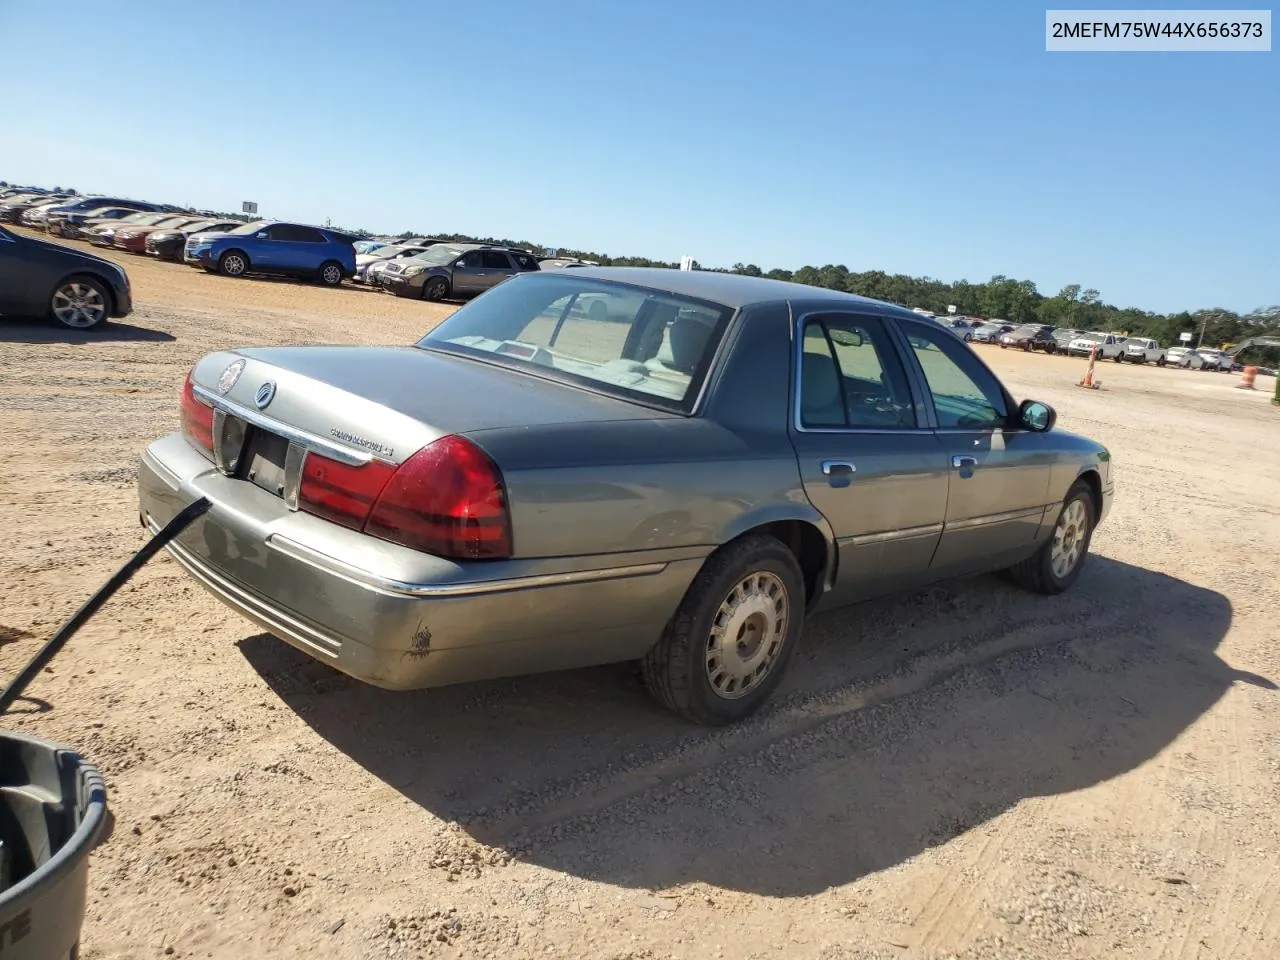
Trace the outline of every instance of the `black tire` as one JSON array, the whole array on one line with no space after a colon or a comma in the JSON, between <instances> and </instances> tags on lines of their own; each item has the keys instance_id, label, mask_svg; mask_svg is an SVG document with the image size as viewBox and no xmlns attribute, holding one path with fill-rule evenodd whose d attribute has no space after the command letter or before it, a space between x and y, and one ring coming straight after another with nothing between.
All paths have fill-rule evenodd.
<instances>
[{"instance_id":1,"label":"black tire","mask_svg":"<svg viewBox=\"0 0 1280 960\"><path fill-rule=\"evenodd\" d=\"M222 254L218 261L218 272L225 276L236 278L243 277L249 268L249 257L240 250L228 250Z\"/></svg>"},{"instance_id":2,"label":"black tire","mask_svg":"<svg viewBox=\"0 0 1280 960\"><path fill-rule=\"evenodd\" d=\"M710 726L726 725L746 718L766 701L782 677L802 632L806 601L803 577L795 555L781 541L765 535L750 535L729 543L710 556L693 582L659 640L640 663L649 692L668 709L693 722ZM763 575L771 576L786 594L787 614L778 650L767 669L748 692L742 693L740 688L730 697L718 693L709 676L712 659L710 639L718 612L746 580ZM745 624L737 633L742 637Z\"/></svg>"},{"instance_id":3,"label":"black tire","mask_svg":"<svg viewBox=\"0 0 1280 960\"><path fill-rule=\"evenodd\" d=\"M50 296L48 312L49 318L63 328L80 331L98 328L105 323L110 314L113 301L107 287L100 281L93 277L85 275L74 275L58 282Z\"/></svg>"},{"instance_id":4,"label":"black tire","mask_svg":"<svg viewBox=\"0 0 1280 960\"><path fill-rule=\"evenodd\" d=\"M435 302L442 300L449 295L449 284L443 277L430 277L424 284L422 295L423 299Z\"/></svg>"},{"instance_id":5,"label":"black tire","mask_svg":"<svg viewBox=\"0 0 1280 960\"><path fill-rule=\"evenodd\" d=\"M1163 356L1156 359L1156 365L1159 367L1164 367L1166 364L1166 360Z\"/></svg>"},{"instance_id":6,"label":"black tire","mask_svg":"<svg viewBox=\"0 0 1280 960\"><path fill-rule=\"evenodd\" d=\"M1075 582L1086 562L1092 535L1097 519L1099 506L1094 500L1093 491L1086 480L1077 480L1068 491L1058 515L1054 519L1054 533L1038 551L1027 559L1008 569L1007 573L1014 583L1029 591L1047 595L1054 595L1064 592ZM1082 503L1084 514L1084 527L1072 538L1082 540L1082 546L1078 557L1071 568L1060 576L1055 572L1053 564L1053 548L1058 536L1058 524L1077 500Z\"/></svg>"},{"instance_id":7,"label":"black tire","mask_svg":"<svg viewBox=\"0 0 1280 960\"><path fill-rule=\"evenodd\" d=\"M1115 358L1115 362L1122 363L1124 359L1124 354L1117 354Z\"/></svg>"},{"instance_id":8,"label":"black tire","mask_svg":"<svg viewBox=\"0 0 1280 960\"><path fill-rule=\"evenodd\" d=\"M319 269L317 276L320 282L324 285L330 287L335 287L340 286L343 280L343 272L341 264L333 260L323 263Z\"/></svg>"}]
</instances>

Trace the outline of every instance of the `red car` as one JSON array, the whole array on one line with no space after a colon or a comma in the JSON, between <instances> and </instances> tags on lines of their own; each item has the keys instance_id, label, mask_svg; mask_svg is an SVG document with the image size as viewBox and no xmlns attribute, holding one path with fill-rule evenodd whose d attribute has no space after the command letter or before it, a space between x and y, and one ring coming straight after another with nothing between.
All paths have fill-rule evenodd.
<instances>
[{"instance_id":1,"label":"red car","mask_svg":"<svg viewBox=\"0 0 1280 960\"><path fill-rule=\"evenodd\" d=\"M113 247L144 255L146 238L153 231L163 229L175 229L197 221L207 219L206 217L183 215L175 215L151 224L122 225L116 229L112 241Z\"/></svg>"}]
</instances>

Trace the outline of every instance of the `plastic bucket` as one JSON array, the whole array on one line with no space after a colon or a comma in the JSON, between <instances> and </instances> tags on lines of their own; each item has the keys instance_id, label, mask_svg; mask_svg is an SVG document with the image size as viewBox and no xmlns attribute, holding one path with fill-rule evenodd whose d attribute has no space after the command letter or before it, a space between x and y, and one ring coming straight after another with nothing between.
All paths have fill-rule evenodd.
<instances>
[{"instance_id":1,"label":"plastic bucket","mask_svg":"<svg viewBox=\"0 0 1280 960\"><path fill-rule=\"evenodd\" d=\"M75 960L86 907L89 859L106 823L106 790L98 769L71 750L38 738L0 731L0 957L4 960Z\"/></svg>"}]
</instances>

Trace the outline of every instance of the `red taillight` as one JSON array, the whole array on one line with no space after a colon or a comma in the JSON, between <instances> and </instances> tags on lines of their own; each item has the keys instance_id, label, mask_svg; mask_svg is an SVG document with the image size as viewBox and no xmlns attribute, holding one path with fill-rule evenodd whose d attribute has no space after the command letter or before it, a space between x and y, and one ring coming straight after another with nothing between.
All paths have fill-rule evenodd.
<instances>
[{"instance_id":1,"label":"red taillight","mask_svg":"<svg viewBox=\"0 0 1280 960\"><path fill-rule=\"evenodd\" d=\"M427 445L400 465L384 486L365 524L365 533L424 552L452 559L497 559L510 557L512 550L511 524L503 481L499 469L479 447L463 438L452 434Z\"/></svg>"},{"instance_id":2,"label":"red taillight","mask_svg":"<svg viewBox=\"0 0 1280 960\"><path fill-rule=\"evenodd\" d=\"M189 373L184 385L181 401L181 410L182 432L192 443L209 454L213 454L213 438L214 412L212 408L201 401L195 396L192 377Z\"/></svg>"},{"instance_id":3,"label":"red taillight","mask_svg":"<svg viewBox=\"0 0 1280 960\"><path fill-rule=\"evenodd\" d=\"M356 466L349 466L312 452L305 459L298 497L299 508L309 513L357 530L362 529L373 505L389 479L395 472L395 466L376 461Z\"/></svg>"}]
</instances>

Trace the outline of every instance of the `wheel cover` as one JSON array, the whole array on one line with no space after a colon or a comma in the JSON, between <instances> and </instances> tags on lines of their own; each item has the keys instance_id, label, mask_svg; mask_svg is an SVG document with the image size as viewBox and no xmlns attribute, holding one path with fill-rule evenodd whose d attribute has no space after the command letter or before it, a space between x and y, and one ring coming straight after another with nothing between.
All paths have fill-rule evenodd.
<instances>
[{"instance_id":1,"label":"wheel cover","mask_svg":"<svg viewBox=\"0 0 1280 960\"><path fill-rule=\"evenodd\" d=\"M100 322L106 315L107 307L103 295L91 285L80 282L70 282L56 289L52 299L52 310L59 322L68 327L75 328L89 328Z\"/></svg>"},{"instance_id":2,"label":"wheel cover","mask_svg":"<svg viewBox=\"0 0 1280 960\"><path fill-rule=\"evenodd\" d=\"M428 298L434 300L443 297L445 289L445 282L439 278L431 278L427 283L426 290Z\"/></svg>"},{"instance_id":3,"label":"wheel cover","mask_svg":"<svg viewBox=\"0 0 1280 960\"><path fill-rule=\"evenodd\" d=\"M1055 577L1062 579L1071 573L1078 565L1083 555L1087 536L1088 513L1082 499L1074 499L1063 510L1054 531L1051 553L1051 568Z\"/></svg>"},{"instance_id":4,"label":"wheel cover","mask_svg":"<svg viewBox=\"0 0 1280 960\"><path fill-rule=\"evenodd\" d=\"M223 261L223 268L226 273L230 275L237 276L241 274L245 271L245 261L238 255L232 254L225 257Z\"/></svg>"},{"instance_id":5,"label":"wheel cover","mask_svg":"<svg viewBox=\"0 0 1280 960\"><path fill-rule=\"evenodd\" d=\"M725 700L739 699L758 688L776 663L786 640L790 615L790 602L785 584L774 573L759 571L748 574L736 583L717 609L706 643L704 665L706 676L714 693Z\"/></svg>"},{"instance_id":6,"label":"wheel cover","mask_svg":"<svg viewBox=\"0 0 1280 960\"><path fill-rule=\"evenodd\" d=\"M329 265L323 270L323 279L328 283L335 284L341 281L341 271L337 266Z\"/></svg>"}]
</instances>

